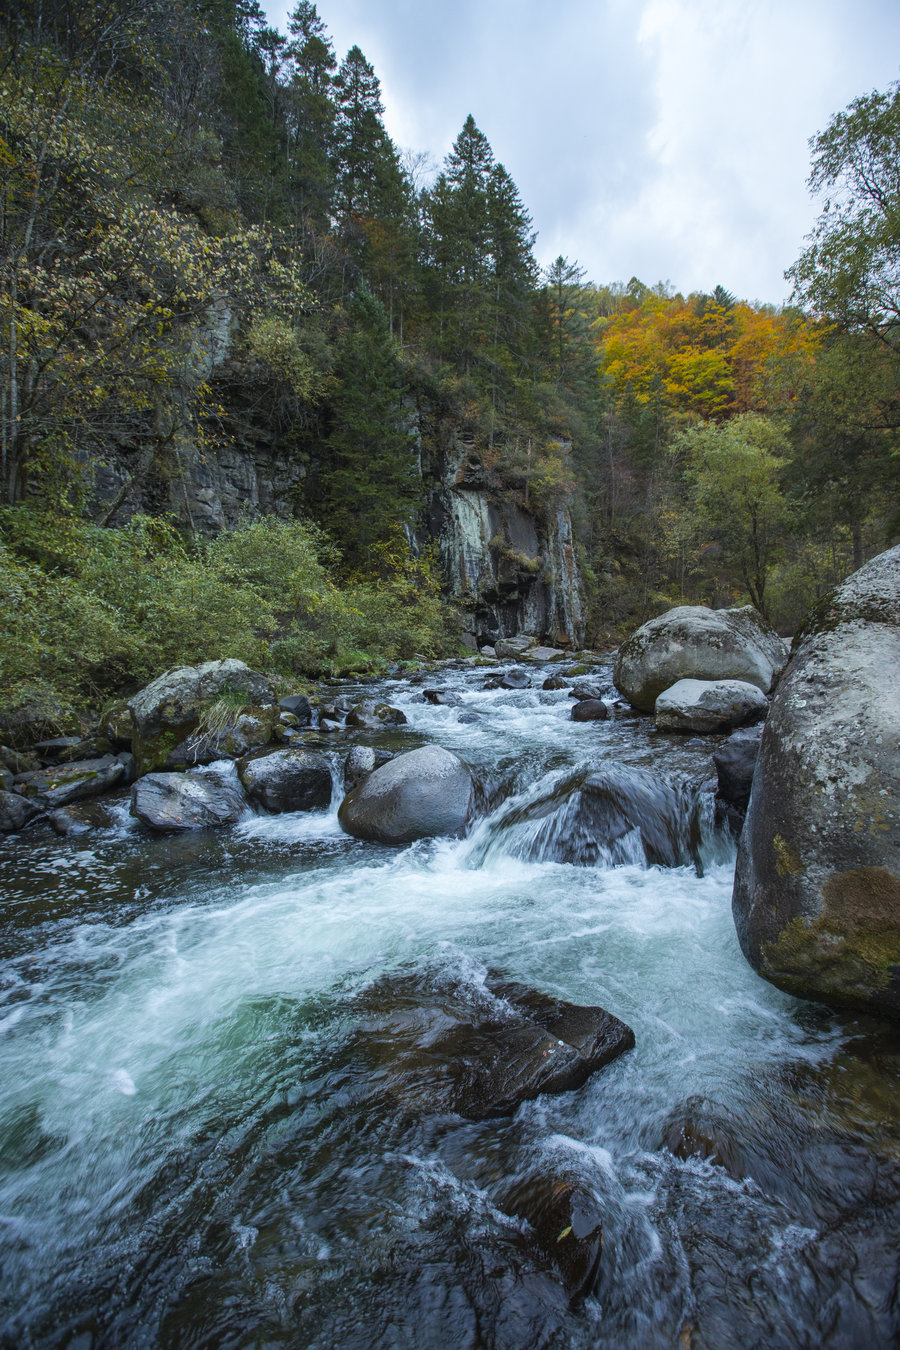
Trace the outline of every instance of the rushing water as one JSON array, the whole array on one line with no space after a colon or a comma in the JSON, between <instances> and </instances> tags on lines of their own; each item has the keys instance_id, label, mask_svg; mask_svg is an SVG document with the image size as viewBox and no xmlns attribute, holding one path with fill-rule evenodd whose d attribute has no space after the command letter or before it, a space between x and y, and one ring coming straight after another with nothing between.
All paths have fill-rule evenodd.
<instances>
[{"instance_id":1,"label":"rushing water","mask_svg":"<svg viewBox=\"0 0 900 1350\"><path fill-rule=\"evenodd\" d=\"M710 771L710 743L662 736L618 706L609 723L573 724L566 692L485 690L485 672L467 668L436 677L461 703L433 707L406 681L380 691L408 714L409 726L375 740L396 750L435 740L462 755L485 783L484 814L468 838L391 850L346 838L329 812L248 819L234 830L177 838L150 837L121 810L114 827L63 842L38 828L4 845L0 992L0 1345L20 1347L509 1347L878 1347L897 1343L900 1110L897 1045L889 1030L791 1000L755 976L740 956L729 911L734 848L705 822L700 866L646 867L632 835L585 867L559 861L546 805L571 775L607 764L651 770L685 793ZM401 1110L374 1091L354 1034L394 975L481 993L491 970L575 1002L601 1004L634 1027L637 1046L574 1093L527 1103L510 1119L479 1122ZM576 1176L604 1216L600 1271L587 1297L571 1300L522 1219L497 1206L497 1181L542 1170ZM352 738L326 741L337 766Z\"/></svg>"}]
</instances>

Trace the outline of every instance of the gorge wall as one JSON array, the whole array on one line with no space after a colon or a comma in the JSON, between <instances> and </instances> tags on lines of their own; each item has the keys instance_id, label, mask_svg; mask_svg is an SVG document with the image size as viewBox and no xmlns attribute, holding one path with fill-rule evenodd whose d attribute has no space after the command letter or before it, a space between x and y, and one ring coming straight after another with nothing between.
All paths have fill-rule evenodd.
<instances>
[{"instance_id":1,"label":"gorge wall","mask_svg":"<svg viewBox=\"0 0 900 1350\"><path fill-rule=\"evenodd\" d=\"M213 377L217 407L216 429L205 437L181 415L179 390L171 390L145 431L110 447L103 460L94 466L94 516L111 525L123 525L133 514L169 515L182 529L209 536L260 515L292 516L303 513L311 456L300 456L289 428L260 395L252 365L235 353L229 312L224 308L210 315L185 366L185 385ZM584 622L572 524L565 499L537 505L523 486L512 487L489 467L490 456L473 434L457 427L424 433L417 417L419 473L422 479L422 513L410 532L416 548L436 546L448 593L464 616L464 642L472 650L501 638L529 632L557 645L580 646L584 640Z\"/></svg>"}]
</instances>

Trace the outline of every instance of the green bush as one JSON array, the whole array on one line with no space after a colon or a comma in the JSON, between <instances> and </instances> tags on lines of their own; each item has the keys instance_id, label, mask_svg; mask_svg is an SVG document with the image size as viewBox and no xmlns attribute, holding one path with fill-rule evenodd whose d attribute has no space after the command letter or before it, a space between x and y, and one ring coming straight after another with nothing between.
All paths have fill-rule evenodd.
<instances>
[{"instance_id":1,"label":"green bush","mask_svg":"<svg viewBox=\"0 0 900 1350\"><path fill-rule=\"evenodd\" d=\"M379 580L364 578L342 590L330 579L340 557L321 532L306 522L261 518L203 545L190 545L164 520L138 516L122 529L107 529L84 523L71 514L20 507L0 513L0 684L5 692L4 712L23 705L51 710L60 722L76 710L121 691L132 691L174 665L232 656L277 674L311 676L369 669L419 653L431 656L455 649L454 628L429 561L418 562L401 546L373 558Z\"/></svg>"}]
</instances>

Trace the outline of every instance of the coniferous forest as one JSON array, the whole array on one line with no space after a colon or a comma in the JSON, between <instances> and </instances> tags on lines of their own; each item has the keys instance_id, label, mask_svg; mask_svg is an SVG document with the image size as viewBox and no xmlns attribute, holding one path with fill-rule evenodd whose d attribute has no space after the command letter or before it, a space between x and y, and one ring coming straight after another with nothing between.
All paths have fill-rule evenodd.
<instances>
[{"instance_id":1,"label":"coniferous forest","mask_svg":"<svg viewBox=\"0 0 900 1350\"><path fill-rule=\"evenodd\" d=\"M370 668L386 661L456 652L461 629L425 520L429 465L450 434L474 447L492 487L538 518L564 504L573 521L588 645L602 646L674 602L752 603L785 634L828 587L897 538L899 390L896 149L900 138L899 89L858 99L814 141L811 188L829 198L815 234L793 267L794 309L747 303L719 284L689 296L635 279L601 285L565 256L539 270L529 209L470 113L442 166L395 146L385 130L378 76L358 46L340 56L311 0L299 0L284 34L271 30L255 0L12 0L0 21L0 163L2 512L0 516L0 606L5 634L0 678L11 702L65 712L181 661L231 655L293 674ZM263 440L288 481L276 512L257 502L224 530L174 510L188 455L206 466L252 454Z\"/></svg>"}]
</instances>

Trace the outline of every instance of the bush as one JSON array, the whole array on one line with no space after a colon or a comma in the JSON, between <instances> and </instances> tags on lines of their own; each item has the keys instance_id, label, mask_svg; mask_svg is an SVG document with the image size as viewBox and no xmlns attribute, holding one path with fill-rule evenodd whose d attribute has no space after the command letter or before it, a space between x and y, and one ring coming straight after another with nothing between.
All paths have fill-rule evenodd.
<instances>
[{"instance_id":1,"label":"bush","mask_svg":"<svg viewBox=\"0 0 900 1350\"><path fill-rule=\"evenodd\" d=\"M340 556L316 527L303 522L261 518L201 546L188 545L168 521L138 516L122 529L105 529L82 522L71 514L20 507L0 513L0 678L8 711L18 705L52 709L57 720L116 692L133 690L173 666L232 656L273 673L316 675L369 669L419 653L431 656L455 649L453 621L441 599L431 559L415 560L403 540L384 547L371 559L374 573L341 590L330 578Z\"/></svg>"}]
</instances>

